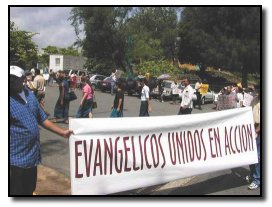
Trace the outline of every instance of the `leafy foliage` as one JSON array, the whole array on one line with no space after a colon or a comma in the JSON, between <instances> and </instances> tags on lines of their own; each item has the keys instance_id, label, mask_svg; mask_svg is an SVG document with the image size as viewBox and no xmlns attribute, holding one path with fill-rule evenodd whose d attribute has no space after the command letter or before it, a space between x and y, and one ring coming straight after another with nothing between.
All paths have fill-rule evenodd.
<instances>
[{"instance_id":1,"label":"leafy foliage","mask_svg":"<svg viewBox=\"0 0 272 207\"><path fill-rule=\"evenodd\" d=\"M144 75L149 72L151 76L155 76L156 77L162 74L168 74L174 77L181 72L180 71L176 66L175 66L168 61L166 60L161 60L157 61L146 61L140 64L139 64L138 68L137 68L140 73Z\"/></svg>"},{"instance_id":2,"label":"leafy foliage","mask_svg":"<svg viewBox=\"0 0 272 207\"><path fill-rule=\"evenodd\" d=\"M28 32L29 31L20 30L15 27L15 23L10 21L10 51L9 49L10 55L10 64L12 65L16 65L24 69L30 69L33 67L35 67L38 59L37 52L37 45L32 41L32 37L37 34L36 33Z\"/></svg>"},{"instance_id":3,"label":"leafy foliage","mask_svg":"<svg viewBox=\"0 0 272 207\"><path fill-rule=\"evenodd\" d=\"M247 72L260 72L260 17L261 13L260 8L256 7L189 7L184 9L179 27L179 35L181 38L180 42L179 57L180 61L184 62L197 63L201 62L205 65L222 68L234 71L238 71L242 72L243 85L247 86Z\"/></svg>"}]
</instances>

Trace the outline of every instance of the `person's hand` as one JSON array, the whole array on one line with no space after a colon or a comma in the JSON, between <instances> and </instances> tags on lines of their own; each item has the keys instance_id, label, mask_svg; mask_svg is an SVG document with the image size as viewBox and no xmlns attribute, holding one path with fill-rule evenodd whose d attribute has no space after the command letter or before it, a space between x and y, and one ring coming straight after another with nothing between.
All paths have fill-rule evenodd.
<instances>
[{"instance_id":1,"label":"person's hand","mask_svg":"<svg viewBox=\"0 0 272 207\"><path fill-rule=\"evenodd\" d=\"M148 107L148 108L149 113L150 112L152 111L151 106Z\"/></svg>"},{"instance_id":2,"label":"person's hand","mask_svg":"<svg viewBox=\"0 0 272 207\"><path fill-rule=\"evenodd\" d=\"M260 126L257 126L255 130L255 131L258 135L260 132Z\"/></svg>"},{"instance_id":3,"label":"person's hand","mask_svg":"<svg viewBox=\"0 0 272 207\"><path fill-rule=\"evenodd\" d=\"M63 130L62 136L65 138L69 138L71 134L74 134L72 130Z\"/></svg>"},{"instance_id":4,"label":"person's hand","mask_svg":"<svg viewBox=\"0 0 272 207\"><path fill-rule=\"evenodd\" d=\"M120 112L120 108L117 108L117 111Z\"/></svg>"}]
</instances>

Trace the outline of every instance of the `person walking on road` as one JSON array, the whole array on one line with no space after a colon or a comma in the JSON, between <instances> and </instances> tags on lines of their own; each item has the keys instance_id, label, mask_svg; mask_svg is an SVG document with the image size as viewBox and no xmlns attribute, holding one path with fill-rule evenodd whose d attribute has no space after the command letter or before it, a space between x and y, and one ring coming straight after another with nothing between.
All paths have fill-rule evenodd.
<instances>
[{"instance_id":1,"label":"person walking on road","mask_svg":"<svg viewBox=\"0 0 272 207\"><path fill-rule=\"evenodd\" d=\"M180 105L180 109L178 113L178 115L189 114L191 114L193 106L193 97L194 91L192 87L190 85L189 79L187 76L183 81L185 87L182 94L182 100Z\"/></svg>"},{"instance_id":2,"label":"person walking on road","mask_svg":"<svg viewBox=\"0 0 272 207\"><path fill-rule=\"evenodd\" d=\"M39 125L65 138L69 138L73 132L67 129L63 129L57 126L48 120L47 116L40 106L34 94L23 85L24 79L24 71L20 68L16 66L10 66L10 95L9 99L10 107L9 115L10 119L9 156L9 182L10 186L9 193L10 196L32 195L36 187L37 177L37 165L41 162L40 143L40 138Z\"/></svg>"},{"instance_id":3,"label":"person walking on road","mask_svg":"<svg viewBox=\"0 0 272 207\"><path fill-rule=\"evenodd\" d=\"M77 113L76 117L79 118L91 118L93 117L92 112L93 100L94 92L90 82L89 81L88 77L87 76L83 78L82 79L82 87L83 85L82 94L83 94L82 97L80 104L80 106Z\"/></svg>"},{"instance_id":4,"label":"person walking on road","mask_svg":"<svg viewBox=\"0 0 272 207\"><path fill-rule=\"evenodd\" d=\"M71 87L74 91L76 89L77 83L77 74L76 76L75 71L73 71L70 78L71 80Z\"/></svg>"},{"instance_id":5,"label":"person walking on road","mask_svg":"<svg viewBox=\"0 0 272 207\"><path fill-rule=\"evenodd\" d=\"M201 105L201 100L202 96L200 92L201 84L202 84L200 79L196 82L195 87L197 99L196 103L197 103L199 110L202 110ZM193 103L194 109L195 107L195 105L197 105Z\"/></svg>"},{"instance_id":6,"label":"person walking on road","mask_svg":"<svg viewBox=\"0 0 272 207\"><path fill-rule=\"evenodd\" d=\"M52 69L49 70L49 75L48 86L51 87L53 86L54 75L54 71L53 73Z\"/></svg>"},{"instance_id":7,"label":"person walking on road","mask_svg":"<svg viewBox=\"0 0 272 207\"><path fill-rule=\"evenodd\" d=\"M114 101L112 108L112 111L110 117L123 117L123 113L124 97L124 91L122 89L122 83L118 81L116 83L116 93Z\"/></svg>"},{"instance_id":8,"label":"person walking on road","mask_svg":"<svg viewBox=\"0 0 272 207\"><path fill-rule=\"evenodd\" d=\"M172 104L176 104L176 101L179 95L179 92L177 80L175 79L173 83L171 85L171 92L172 100Z\"/></svg>"},{"instance_id":9,"label":"person walking on road","mask_svg":"<svg viewBox=\"0 0 272 207\"><path fill-rule=\"evenodd\" d=\"M149 116L149 112L151 112L151 105L149 97L149 92L150 94L149 87L145 84L146 80L147 79L140 79L140 83L142 88L141 95L141 100L140 111L139 116L141 117L145 116Z\"/></svg>"},{"instance_id":10,"label":"person walking on road","mask_svg":"<svg viewBox=\"0 0 272 207\"><path fill-rule=\"evenodd\" d=\"M258 163L251 165L250 166L250 175L247 179L252 182L251 183L248 187L249 190L253 190L259 188L260 184L261 184L260 179L260 142L261 136L260 131L261 133L260 126L260 101L258 96L258 103L254 106L253 107L253 116L255 129L256 135L256 143L257 149Z\"/></svg>"},{"instance_id":11,"label":"person walking on road","mask_svg":"<svg viewBox=\"0 0 272 207\"><path fill-rule=\"evenodd\" d=\"M34 92L37 98L39 103L42 104L44 100L45 96L45 84L46 82L44 78L40 73L40 70L39 69L35 69L35 73L36 75L33 82L34 88Z\"/></svg>"},{"instance_id":12,"label":"person walking on road","mask_svg":"<svg viewBox=\"0 0 272 207\"><path fill-rule=\"evenodd\" d=\"M64 123L68 124L69 110L69 104L70 102L68 96L69 98L69 85L66 79L65 80L64 72L62 71L58 71L56 75L56 79L58 83L59 87L59 96L57 102L55 106L54 113L54 117L53 122L55 123L60 121L61 118Z\"/></svg>"},{"instance_id":13,"label":"person walking on road","mask_svg":"<svg viewBox=\"0 0 272 207\"><path fill-rule=\"evenodd\" d=\"M115 94L114 93L114 90L116 82L116 69L113 69L112 72L111 77L110 75L111 79L111 95Z\"/></svg>"}]
</instances>

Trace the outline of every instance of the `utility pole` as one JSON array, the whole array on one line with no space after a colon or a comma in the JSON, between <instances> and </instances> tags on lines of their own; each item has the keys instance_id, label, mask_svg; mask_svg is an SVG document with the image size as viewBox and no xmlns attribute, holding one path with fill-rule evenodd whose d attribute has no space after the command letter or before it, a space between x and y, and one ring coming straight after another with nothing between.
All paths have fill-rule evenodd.
<instances>
[{"instance_id":1,"label":"utility pole","mask_svg":"<svg viewBox=\"0 0 272 207\"><path fill-rule=\"evenodd\" d=\"M128 46L127 53L127 59L129 70L129 72L131 72L131 68L132 70L131 65L131 54L132 40L131 34L129 32L127 42Z\"/></svg>"}]
</instances>

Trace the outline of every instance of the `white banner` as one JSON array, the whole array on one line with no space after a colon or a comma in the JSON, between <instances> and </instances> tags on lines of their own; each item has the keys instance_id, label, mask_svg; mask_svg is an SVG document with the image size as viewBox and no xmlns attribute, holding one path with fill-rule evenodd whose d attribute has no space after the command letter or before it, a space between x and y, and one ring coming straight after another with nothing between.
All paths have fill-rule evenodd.
<instances>
[{"instance_id":1,"label":"white banner","mask_svg":"<svg viewBox=\"0 0 272 207\"><path fill-rule=\"evenodd\" d=\"M194 175L252 164L257 162L257 152L255 140L255 132L251 107L240 108L217 112L187 115L121 118L115 119L107 118L85 119L71 119L69 127L75 132L70 138L70 159L71 181L71 190L73 195L100 195L114 193L159 184L182 178L189 177Z\"/></svg>"}]
</instances>

